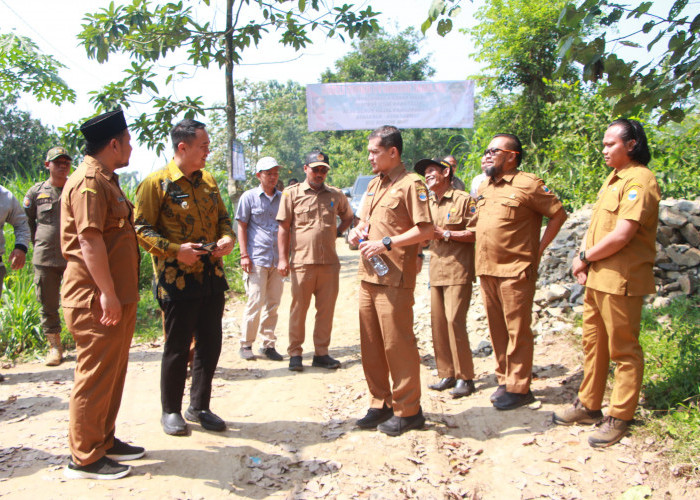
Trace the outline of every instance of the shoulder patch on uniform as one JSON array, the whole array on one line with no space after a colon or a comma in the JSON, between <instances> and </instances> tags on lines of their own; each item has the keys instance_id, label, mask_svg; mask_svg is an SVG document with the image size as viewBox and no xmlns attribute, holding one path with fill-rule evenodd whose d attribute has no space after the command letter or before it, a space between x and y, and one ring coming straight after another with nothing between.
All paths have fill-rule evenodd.
<instances>
[{"instance_id":1,"label":"shoulder patch on uniform","mask_svg":"<svg viewBox=\"0 0 700 500\"><path fill-rule=\"evenodd\" d=\"M632 188L634 189L629 190L627 195L627 199L630 201L636 201L638 197L638 192L636 188Z\"/></svg>"},{"instance_id":2,"label":"shoulder patch on uniform","mask_svg":"<svg viewBox=\"0 0 700 500\"><path fill-rule=\"evenodd\" d=\"M423 187L421 186L417 188L417 193L419 200L424 201L428 200L428 195L427 190Z\"/></svg>"},{"instance_id":3,"label":"shoulder patch on uniform","mask_svg":"<svg viewBox=\"0 0 700 500\"><path fill-rule=\"evenodd\" d=\"M31 201L29 197L27 196L25 196L23 200L23 204L24 208L29 208L31 205Z\"/></svg>"},{"instance_id":4,"label":"shoulder patch on uniform","mask_svg":"<svg viewBox=\"0 0 700 500\"><path fill-rule=\"evenodd\" d=\"M94 189L87 187L83 187L80 191L81 194L86 192L90 192L94 194L97 194L97 191Z\"/></svg>"}]
</instances>

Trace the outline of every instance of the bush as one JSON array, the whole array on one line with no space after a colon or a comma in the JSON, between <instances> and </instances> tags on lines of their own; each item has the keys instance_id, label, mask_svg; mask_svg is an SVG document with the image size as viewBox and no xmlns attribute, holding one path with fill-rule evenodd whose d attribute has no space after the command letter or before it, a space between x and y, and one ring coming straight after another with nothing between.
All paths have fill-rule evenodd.
<instances>
[{"instance_id":1,"label":"bush","mask_svg":"<svg viewBox=\"0 0 700 500\"><path fill-rule=\"evenodd\" d=\"M645 355L645 368L643 384L643 392L645 400L645 408L666 411L689 406L697 406L700 401L700 297L678 298L668 306L657 310L645 309L643 313L640 339Z\"/></svg>"}]
</instances>

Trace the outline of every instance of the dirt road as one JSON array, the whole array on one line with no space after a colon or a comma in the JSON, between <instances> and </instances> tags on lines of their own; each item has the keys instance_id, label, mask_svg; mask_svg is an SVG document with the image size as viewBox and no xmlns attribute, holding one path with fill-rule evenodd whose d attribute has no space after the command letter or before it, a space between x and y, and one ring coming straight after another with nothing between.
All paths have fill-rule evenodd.
<instances>
[{"instance_id":1,"label":"dirt road","mask_svg":"<svg viewBox=\"0 0 700 500\"><path fill-rule=\"evenodd\" d=\"M159 377L161 347L157 345L134 345L117 430L117 437L147 447L147 457L133 463L133 475L117 481L64 480L62 470L67 461L68 398L72 382L74 357L56 369L43 366L39 361L2 369L7 379L0 386L0 496L11 498L297 498L615 498L632 487L636 493L651 492L654 498L700 498L698 483L672 476L663 460L663 444L635 433L607 451L595 451L586 444L590 428L551 426L551 412L571 401L582 374L576 332L545 332L536 345L534 392L538 401L530 407L508 412L495 411L488 399L495 387L492 357L475 358L478 393L458 401L424 387L434 379L429 324L429 307L426 265L416 290L416 327L422 358L422 406L428 420L427 429L392 438L375 431L360 431L353 422L367 410L367 392L360 361L357 310L357 252L350 252L339 238L338 247L342 259L341 288L335 316L331 354L344 364L337 373L310 367L312 344L307 334L304 373L288 372L287 362L245 361L238 358L238 320L243 304L233 299L226 308L224 348L215 379L212 409L228 421L228 430L221 434L208 432L193 424L191 436L169 437L160 430ZM472 349L486 338L485 318L477 292L470 310L469 321ZM287 283L278 328L280 352L286 351L290 288ZM310 312L306 331L310 331L313 316Z\"/></svg>"}]
</instances>

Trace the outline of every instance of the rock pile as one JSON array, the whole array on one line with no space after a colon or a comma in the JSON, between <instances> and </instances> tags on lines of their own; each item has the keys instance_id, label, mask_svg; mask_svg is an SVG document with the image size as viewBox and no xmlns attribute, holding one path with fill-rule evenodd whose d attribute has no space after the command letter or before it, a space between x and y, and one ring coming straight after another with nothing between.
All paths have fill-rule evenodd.
<instances>
[{"instance_id":1,"label":"rock pile","mask_svg":"<svg viewBox=\"0 0 700 500\"><path fill-rule=\"evenodd\" d=\"M667 305L675 296L697 294L700 283L700 200L693 201L668 199L661 202L659 210L659 222L656 247L657 251L654 273L657 287L657 294L646 298L655 307ZM535 296L534 310L539 318L543 313L549 316L565 315L570 311L581 312L584 288L576 283L570 273L571 263L578 250L581 239L588 227L593 207L588 205L571 214L563 227L542 258L539 269L538 290Z\"/></svg>"}]
</instances>

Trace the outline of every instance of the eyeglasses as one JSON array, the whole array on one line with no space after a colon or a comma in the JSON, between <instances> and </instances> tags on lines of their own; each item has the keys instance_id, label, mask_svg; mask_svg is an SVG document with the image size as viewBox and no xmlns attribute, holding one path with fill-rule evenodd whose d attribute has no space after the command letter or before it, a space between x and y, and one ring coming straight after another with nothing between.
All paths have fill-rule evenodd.
<instances>
[{"instance_id":1,"label":"eyeglasses","mask_svg":"<svg viewBox=\"0 0 700 500\"><path fill-rule=\"evenodd\" d=\"M498 153L499 152L506 152L510 153L519 154L519 152L518 151L508 150L497 148L487 148L483 153L484 157L488 156L492 156Z\"/></svg>"},{"instance_id":2,"label":"eyeglasses","mask_svg":"<svg viewBox=\"0 0 700 500\"><path fill-rule=\"evenodd\" d=\"M321 167L317 166L315 167L309 167L313 172L318 174L319 173L323 174L327 174L329 170L329 168L327 167Z\"/></svg>"}]
</instances>

